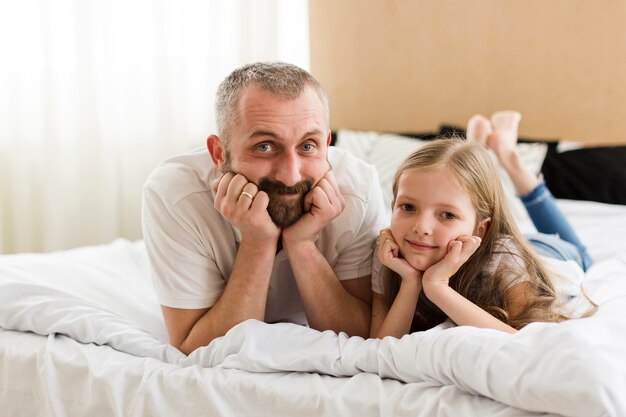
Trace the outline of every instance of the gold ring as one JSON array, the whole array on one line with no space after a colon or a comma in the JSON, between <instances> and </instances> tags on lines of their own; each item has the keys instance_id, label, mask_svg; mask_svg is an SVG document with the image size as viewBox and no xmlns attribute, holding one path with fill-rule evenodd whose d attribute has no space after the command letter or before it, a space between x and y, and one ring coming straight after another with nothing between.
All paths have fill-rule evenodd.
<instances>
[{"instance_id":1,"label":"gold ring","mask_svg":"<svg viewBox=\"0 0 626 417\"><path fill-rule=\"evenodd\" d=\"M240 195L243 196L250 198L251 200L255 197L253 195L245 191L242 191Z\"/></svg>"}]
</instances>

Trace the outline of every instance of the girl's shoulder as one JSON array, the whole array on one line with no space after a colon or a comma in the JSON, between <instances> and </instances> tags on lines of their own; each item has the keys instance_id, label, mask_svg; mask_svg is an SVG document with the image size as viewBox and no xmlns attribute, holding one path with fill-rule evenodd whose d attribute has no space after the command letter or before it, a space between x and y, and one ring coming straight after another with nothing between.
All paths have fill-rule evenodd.
<instances>
[{"instance_id":1,"label":"girl's shoulder","mask_svg":"<svg viewBox=\"0 0 626 417\"><path fill-rule=\"evenodd\" d=\"M377 237L374 245L373 246L372 266L371 275L371 289L374 293L379 294L384 294L384 287L383 278L385 269L383 265L378 258L376 252L380 239L380 237Z\"/></svg>"},{"instance_id":2,"label":"girl's shoulder","mask_svg":"<svg viewBox=\"0 0 626 417\"><path fill-rule=\"evenodd\" d=\"M489 262L483 271L492 276L496 276L501 280L500 284L503 290L505 290L518 283L528 280L528 276L526 272L526 265L519 246L510 237L506 236L500 238L495 242Z\"/></svg>"},{"instance_id":3,"label":"girl's shoulder","mask_svg":"<svg viewBox=\"0 0 626 417\"><path fill-rule=\"evenodd\" d=\"M505 236L499 238L496 240L492 249L492 254L490 259L490 263L499 263L503 262L507 263L513 261L521 261L522 259L521 251L519 247L510 236Z\"/></svg>"}]
</instances>

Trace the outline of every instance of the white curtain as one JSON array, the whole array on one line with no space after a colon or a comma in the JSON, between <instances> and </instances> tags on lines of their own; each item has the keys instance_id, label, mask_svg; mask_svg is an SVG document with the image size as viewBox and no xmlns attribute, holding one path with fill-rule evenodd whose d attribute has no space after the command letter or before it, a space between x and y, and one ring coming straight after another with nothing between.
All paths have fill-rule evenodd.
<instances>
[{"instance_id":1,"label":"white curtain","mask_svg":"<svg viewBox=\"0 0 626 417\"><path fill-rule=\"evenodd\" d=\"M308 69L308 6L306 0L196 0L0 0L0 233L0 252L47 251L108 242L117 237L141 238L140 214L141 188L150 171L163 158L205 144L206 137L214 131L213 102L217 84L234 68L253 61L287 61Z\"/></svg>"}]
</instances>

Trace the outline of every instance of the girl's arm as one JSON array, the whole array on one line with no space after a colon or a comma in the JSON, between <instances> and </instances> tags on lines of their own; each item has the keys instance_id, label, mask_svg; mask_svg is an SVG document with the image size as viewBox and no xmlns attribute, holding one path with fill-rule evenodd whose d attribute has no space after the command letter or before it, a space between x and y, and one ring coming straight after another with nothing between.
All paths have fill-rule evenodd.
<instances>
[{"instance_id":1,"label":"girl's arm","mask_svg":"<svg viewBox=\"0 0 626 417\"><path fill-rule=\"evenodd\" d=\"M422 282L425 294L438 307L452 320L458 325L467 325L504 331L510 333L515 333L517 330L499 320L449 287L449 279L459 268L476 250L480 244L480 238L475 236L462 236L450 243L449 251L442 260L428 268L424 273Z\"/></svg>"},{"instance_id":2,"label":"girl's arm","mask_svg":"<svg viewBox=\"0 0 626 417\"><path fill-rule=\"evenodd\" d=\"M461 295L447 285L438 285L424 288L426 296L434 303L452 320L458 325L466 325L483 328L489 328L502 331L509 333L515 333L517 330L496 318Z\"/></svg>"},{"instance_id":3,"label":"girl's arm","mask_svg":"<svg viewBox=\"0 0 626 417\"><path fill-rule=\"evenodd\" d=\"M390 308L388 308L382 295L374 293L372 303L372 316L370 332L370 337L375 338L382 338L386 336L392 336L398 338L409 333L412 322L414 316L421 287L417 280L403 280L400 287L398 294Z\"/></svg>"},{"instance_id":4,"label":"girl's arm","mask_svg":"<svg viewBox=\"0 0 626 417\"><path fill-rule=\"evenodd\" d=\"M507 312L511 318L517 318L524 310L528 302L533 296L534 293L529 282L527 281L522 281L512 286L505 292Z\"/></svg>"},{"instance_id":5,"label":"girl's arm","mask_svg":"<svg viewBox=\"0 0 626 417\"><path fill-rule=\"evenodd\" d=\"M372 303L372 315L370 329L370 337L377 338L392 336L399 338L409 333L412 321L415 313L418 297L422 288L421 279L421 272L414 269L399 254L399 248L389 229L382 229L380 235L376 255L382 264L401 276L401 283L397 296L389 309L382 295L374 293Z\"/></svg>"}]
</instances>

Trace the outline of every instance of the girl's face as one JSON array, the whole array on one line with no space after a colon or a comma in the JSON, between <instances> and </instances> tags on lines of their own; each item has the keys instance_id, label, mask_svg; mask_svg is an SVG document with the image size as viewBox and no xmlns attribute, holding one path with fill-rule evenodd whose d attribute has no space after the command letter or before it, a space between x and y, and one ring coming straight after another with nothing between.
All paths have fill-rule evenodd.
<instances>
[{"instance_id":1,"label":"girl's face","mask_svg":"<svg viewBox=\"0 0 626 417\"><path fill-rule=\"evenodd\" d=\"M449 242L463 235L484 237L489 219L482 220L478 226L476 220L477 212L468 193L457 184L450 172L443 166L423 169L414 168L406 170L399 178L397 195L392 204L391 232L400 249L400 254L413 268L422 271L441 260L447 252Z\"/></svg>"}]
</instances>

